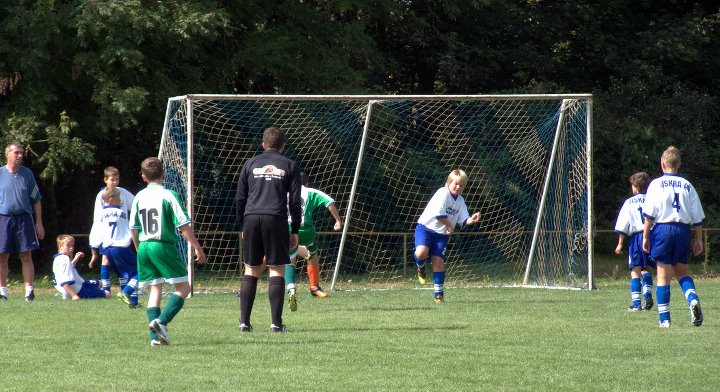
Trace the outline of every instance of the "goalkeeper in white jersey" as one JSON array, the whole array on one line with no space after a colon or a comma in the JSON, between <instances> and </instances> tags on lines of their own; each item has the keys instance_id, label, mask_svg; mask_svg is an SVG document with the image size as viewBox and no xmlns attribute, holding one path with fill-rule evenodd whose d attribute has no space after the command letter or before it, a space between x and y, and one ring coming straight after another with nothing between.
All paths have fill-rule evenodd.
<instances>
[{"instance_id":1,"label":"goalkeeper in white jersey","mask_svg":"<svg viewBox=\"0 0 720 392\"><path fill-rule=\"evenodd\" d=\"M642 209L645 217L643 236L643 250L650 253L650 259L657 263L657 278L656 297L660 328L669 328L671 324L670 311L670 283L673 276L677 279L689 306L692 325L700 326L704 320L693 279L688 272L688 262L690 250L697 256L704 250L702 241L704 214L697 192L688 180L677 174L681 164L680 150L671 145L661 155L661 167L664 174L650 183ZM694 227L695 236L691 241L691 226ZM651 237L649 233L654 222Z\"/></svg>"},{"instance_id":2,"label":"goalkeeper in white jersey","mask_svg":"<svg viewBox=\"0 0 720 392\"><path fill-rule=\"evenodd\" d=\"M477 223L480 218L480 214L476 213L470 216L467 207L461 194L467 183L468 179L467 175L463 170L455 169L449 175L443 188L438 189L425 208L418 221L415 231L415 250L414 255L420 284L426 284L426 259L430 256L433 273L434 289L434 302L438 304L444 302L444 288L445 274L444 270L445 250L450 238L450 234L454 232L456 225L460 224L462 228Z\"/></svg>"},{"instance_id":3,"label":"goalkeeper in white jersey","mask_svg":"<svg viewBox=\"0 0 720 392\"><path fill-rule=\"evenodd\" d=\"M138 284L137 257L135 253L131 248L132 242L129 223L129 212L124 208L120 189L116 187L112 188L108 187L101 194L104 206L94 226L99 244L99 248L102 249L103 258L107 260L109 266L118 277L120 284L120 291L116 296L131 308L136 308L138 304L137 290Z\"/></svg>"},{"instance_id":4,"label":"goalkeeper in white jersey","mask_svg":"<svg viewBox=\"0 0 720 392\"><path fill-rule=\"evenodd\" d=\"M655 263L649 259L648 254L643 251L642 244L644 221L642 206L645 200L645 196L650 179L649 175L644 172L639 172L632 175L629 179L633 196L625 200L618 215L614 231L619 234L617 245L615 249L616 254L622 254L624 239L628 237L628 267L630 271L630 286L631 304L627 311L650 310L654 303L652 293L652 276L648 270L648 266L655 268Z\"/></svg>"}]
</instances>

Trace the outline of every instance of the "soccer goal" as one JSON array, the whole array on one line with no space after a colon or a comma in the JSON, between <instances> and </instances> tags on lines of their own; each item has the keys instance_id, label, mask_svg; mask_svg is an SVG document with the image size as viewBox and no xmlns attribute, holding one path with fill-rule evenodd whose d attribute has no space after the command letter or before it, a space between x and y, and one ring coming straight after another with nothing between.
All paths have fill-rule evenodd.
<instances>
[{"instance_id":1,"label":"soccer goal","mask_svg":"<svg viewBox=\"0 0 720 392\"><path fill-rule=\"evenodd\" d=\"M285 130L287 141L285 154L309 173L310 186L333 196L345 224L340 232L331 231L334 220L328 211L316 211L322 285L333 290L370 288L411 287L417 284L413 255L414 229L421 211L452 169L462 168L470 178L463 195L471 213L480 211L481 223L453 234L446 252L448 281L452 285L510 285L592 289L592 95L573 95L370 96L188 95L169 99L159 154L166 169L166 186L177 191L185 201L197 235L208 256L207 264L190 269L195 290L236 289L241 275L241 240L236 222L234 200L237 179L243 162L261 151L262 131L272 125ZM298 275L302 283L304 264L299 262ZM180 244L187 258L187 244Z\"/></svg>"}]
</instances>

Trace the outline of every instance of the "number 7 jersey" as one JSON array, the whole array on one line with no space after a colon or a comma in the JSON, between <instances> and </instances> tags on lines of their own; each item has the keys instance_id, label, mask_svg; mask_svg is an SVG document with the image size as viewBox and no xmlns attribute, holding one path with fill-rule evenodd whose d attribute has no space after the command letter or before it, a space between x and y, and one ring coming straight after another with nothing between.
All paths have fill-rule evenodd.
<instances>
[{"instance_id":1,"label":"number 7 jersey","mask_svg":"<svg viewBox=\"0 0 720 392\"><path fill-rule=\"evenodd\" d=\"M150 184L137 194L133 202L130 219L131 229L139 231L139 241L159 241L175 243L180 239L176 229L190 223L190 219L180 202L176 192L165 188L159 184Z\"/></svg>"}]
</instances>

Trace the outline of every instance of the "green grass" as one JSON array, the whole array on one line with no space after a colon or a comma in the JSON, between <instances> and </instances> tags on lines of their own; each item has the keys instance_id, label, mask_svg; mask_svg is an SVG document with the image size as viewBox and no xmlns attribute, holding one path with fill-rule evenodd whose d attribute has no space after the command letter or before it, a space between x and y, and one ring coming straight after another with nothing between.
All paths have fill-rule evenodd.
<instances>
[{"instance_id":1,"label":"green grass","mask_svg":"<svg viewBox=\"0 0 720 392\"><path fill-rule=\"evenodd\" d=\"M696 279L706 318L701 328L691 326L688 310L676 284L672 285L672 329L657 328L657 312L626 313L629 297L626 281L605 279L598 282L598 290L584 291L508 288L449 288L445 305L433 305L431 290L406 289L402 290L336 292L326 299L316 299L302 291L297 313L284 312L287 334L272 334L267 331L270 322L266 292L259 292L252 320L256 332L240 335L237 331L239 304L234 294L200 294L191 299L170 326L172 346L150 348L144 309L129 310L117 300L61 301L45 289L32 304L23 302L19 286L11 287L10 301L0 304L2 343L1 382L3 391L78 390L205 391L270 390L485 390L620 391L643 390L718 390L720 386L720 364L717 360L717 345L720 340L720 281Z\"/></svg>"}]
</instances>

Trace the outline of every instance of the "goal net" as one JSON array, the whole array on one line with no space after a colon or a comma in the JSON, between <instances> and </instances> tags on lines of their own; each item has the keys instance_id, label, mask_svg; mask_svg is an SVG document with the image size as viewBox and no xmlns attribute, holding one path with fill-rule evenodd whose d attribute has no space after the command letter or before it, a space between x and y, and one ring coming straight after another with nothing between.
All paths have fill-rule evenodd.
<instances>
[{"instance_id":1,"label":"goal net","mask_svg":"<svg viewBox=\"0 0 720 392\"><path fill-rule=\"evenodd\" d=\"M275 125L286 131L286 154L308 173L310 186L331 195L345 223L342 230L334 233L332 216L326 209L315 210L322 285L331 289L410 287L417 285L413 255L415 222L436 190L443 186L450 171L460 167L470 178L463 194L470 213L480 212L480 223L453 234L447 248L445 268L450 285L516 285L577 288L592 288L591 128L592 100L590 95L427 96L285 96L189 95L169 99L159 155L166 169L166 186L180 193L193 220L194 229L208 256L207 263L190 272L195 290L237 289L241 271L241 240L236 221L234 199L239 172L245 160L263 151L260 144L264 129ZM303 283L305 264L298 262L298 281ZM188 259L187 244L181 242L182 254Z\"/></svg>"}]
</instances>

